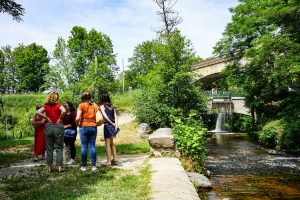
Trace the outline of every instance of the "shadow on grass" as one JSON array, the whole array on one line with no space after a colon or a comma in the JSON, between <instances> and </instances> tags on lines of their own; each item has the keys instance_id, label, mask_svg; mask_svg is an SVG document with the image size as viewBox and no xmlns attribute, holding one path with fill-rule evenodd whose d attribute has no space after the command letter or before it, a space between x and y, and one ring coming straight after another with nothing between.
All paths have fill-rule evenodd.
<instances>
[{"instance_id":1,"label":"shadow on grass","mask_svg":"<svg viewBox=\"0 0 300 200\"><path fill-rule=\"evenodd\" d=\"M32 158L32 153L25 153L27 152L23 153L15 152L17 153L0 153L0 168L7 167L11 164L15 163L19 161L21 161L23 160Z\"/></svg>"},{"instance_id":2,"label":"shadow on grass","mask_svg":"<svg viewBox=\"0 0 300 200\"><path fill-rule=\"evenodd\" d=\"M64 173L53 172L53 173L47 175L45 166L34 169L37 170L39 175L28 177L23 177L0 181L0 196L8 197L8 199L53 199L57 200L64 199L149 199L149 191L150 191L147 180L149 179L150 169L145 173L140 173L143 175L135 175L125 174L120 170L107 167L100 167L97 171L93 172L89 169L85 172L81 172L78 167L68 167Z\"/></svg>"}]
</instances>

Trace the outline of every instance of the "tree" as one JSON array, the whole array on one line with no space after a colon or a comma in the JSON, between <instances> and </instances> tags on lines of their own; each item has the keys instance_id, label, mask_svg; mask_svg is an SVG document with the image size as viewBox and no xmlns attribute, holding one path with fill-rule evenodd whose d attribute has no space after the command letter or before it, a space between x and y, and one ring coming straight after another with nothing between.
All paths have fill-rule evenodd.
<instances>
[{"instance_id":1,"label":"tree","mask_svg":"<svg viewBox=\"0 0 300 200\"><path fill-rule=\"evenodd\" d=\"M48 85L54 89L59 91L62 90L62 91L66 89L69 85L76 83L76 80L78 80L78 75L76 72L74 67L72 67L67 45L65 40L61 37L59 37L55 46L55 49L53 53L53 60L54 66L51 66L50 74L52 74L52 76L48 76Z\"/></svg>"},{"instance_id":2,"label":"tree","mask_svg":"<svg viewBox=\"0 0 300 200\"><path fill-rule=\"evenodd\" d=\"M295 0L284 1L252 0L239 0L240 4L231 10L233 13L232 21L227 25L222 38L215 47L215 51L218 56L230 56L234 59L232 64L227 68L227 73L235 77L235 80L238 86L243 88L246 96L246 101L247 105L257 112L258 116L261 120L267 115L270 110L264 105L280 105L282 101L291 94L290 90L295 90L296 85L299 78L300 70L300 12L299 14L300 6L299 1ZM241 62L243 58L247 63ZM284 110L283 106L278 110Z\"/></svg>"},{"instance_id":3,"label":"tree","mask_svg":"<svg viewBox=\"0 0 300 200\"><path fill-rule=\"evenodd\" d=\"M174 5L177 3L177 0L154 0L152 1L158 5L160 10L158 11L157 12L157 13L160 17L164 25L155 32L160 33L165 33L168 35L169 35L175 30L176 26L182 22L182 19L177 12L173 10Z\"/></svg>"},{"instance_id":4,"label":"tree","mask_svg":"<svg viewBox=\"0 0 300 200\"><path fill-rule=\"evenodd\" d=\"M14 17L12 18L18 22L22 21L21 15L22 16L23 16L25 12L25 10L22 6L22 5L17 3L13 0L1 0L0 3L0 12L5 13L5 12L8 13Z\"/></svg>"},{"instance_id":5,"label":"tree","mask_svg":"<svg viewBox=\"0 0 300 200\"><path fill-rule=\"evenodd\" d=\"M27 46L21 44L13 50L13 58L15 63L18 70L16 78L18 81L17 92L36 92L40 91L41 87L45 82L45 77L49 71L49 60L47 52L45 48L35 43L33 43Z\"/></svg>"},{"instance_id":6,"label":"tree","mask_svg":"<svg viewBox=\"0 0 300 200\"><path fill-rule=\"evenodd\" d=\"M199 113L204 113L206 109L205 100L206 100L201 91L201 88L193 84L193 75L191 72L191 65L199 61L200 59L196 57L190 41L181 35L180 31L176 30L170 35L164 34L159 37L155 46L153 60L150 61L150 64L154 63L151 70L148 71L147 74L143 75L143 80L144 86L141 95L138 99L136 109L135 107L137 117L140 121L148 123L155 128L159 127L170 126L171 124L170 117L172 114L178 116L187 117L193 109Z\"/></svg>"},{"instance_id":7,"label":"tree","mask_svg":"<svg viewBox=\"0 0 300 200\"><path fill-rule=\"evenodd\" d=\"M18 75L18 70L15 63L13 56L13 52L10 46L5 46L1 48L2 52L2 58L3 60L1 61L3 65L2 72L0 72L4 75L3 80L4 81L2 86L4 94L5 93L15 93L18 84L17 73Z\"/></svg>"},{"instance_id":8,"label":"tree","mask_svg":"<svg viewBox=\"0 0 300 200\"><path fill-rule=\"evenodd\" d=\"M125 75L126 83L135 89L144 85L143 80L144 77L152 70L153 70L153 65L154 67L156 61L155 56L155 49L158 43L154 40L150 41L146 41L139 44L134 48L133 56L129 59L130 64L129 66L129 70L126 71Z\"/></svg>"},{"instance_id":9,"label":"tree","mask_svg":"<svg viewBox=\"0 0 300 200\"><path fill-rule=\"evenodd\" d=\"M61 38L58 39L54 53L54 56L57 68L62 70L63 77L67 80L67 86L79 91L87 89L94 92L95 94L100 92L107 91L114 92L117 86L114 78L118 70L116 63L116 56L113 51L113 47L112 42L107 35L97 31L94 29L87 31L84 27L74 26L71 31L71 34L66 42Z\"/></svg>"}]
</instances>

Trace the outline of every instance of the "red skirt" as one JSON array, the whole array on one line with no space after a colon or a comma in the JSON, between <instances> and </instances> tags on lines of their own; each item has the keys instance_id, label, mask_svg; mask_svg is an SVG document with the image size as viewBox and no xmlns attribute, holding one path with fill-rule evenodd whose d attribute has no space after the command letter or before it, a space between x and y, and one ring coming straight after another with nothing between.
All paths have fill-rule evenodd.
<instances>
[{"instance_id":1,"label":"red skirt","mask_svg":"<svg viewBox=\"0 0 300 200\"><path fill-rule=\"evenodd\" d=\"M41 125L36 125L35 127L34 144L34 152L35 156L43 155L44 157L46 148L45 139L45 124ZM43 120L41 119L35 119L36 122Z\"/></svg>"}]
</instances>

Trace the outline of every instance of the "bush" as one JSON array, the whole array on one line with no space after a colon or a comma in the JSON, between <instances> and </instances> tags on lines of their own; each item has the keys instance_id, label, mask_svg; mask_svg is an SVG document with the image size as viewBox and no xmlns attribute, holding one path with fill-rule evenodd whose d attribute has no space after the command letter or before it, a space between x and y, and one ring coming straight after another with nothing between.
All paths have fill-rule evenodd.
<instances>
[{"instance_id":1,"label":"bush","mask_svg":"<svg viewBox=\"0 0 300 200\"><path fill-rule=\"evenodd\" d=\"M280 137L281 141L280 142L281 148L285 149L293 153L295 153L300 154L300 132L299 134L300 128L300 119L298 118L292 119L294 118L284 118L284 126L283 128L284 132L281 138Z\"/></svg>"},{"instance_id":2,"label":"bush","mask_svg":"<svg viewBox=\"0 0 300 200\"><path fill-rule=\"evenodd\" d=\"M272 121L266 124L261 131L260 131L258 136L259 142L266 146L272 148L276 148L274 147L280 148L281 146L281 138L283 134L284 126L282 120L274 120L276 121Z\"/></svg>"},{"instance_id":3,"label":"bush","mask_svg":"<svg viewBox=\"0 0 300 200\"><path fill-rule=\"evenodd\" d=\"M189 169L194 169L200 173L201 173L204 166L204 161L206 153L205 145L206 141L205 134L207 132L207 128L204 128L203 124L200 122L201 120L195 118L195 113L190 113L188 120L183 120L177 117L173 117L172 127L174 136L175 144L182 157L182 160L188 161L192 161L193 166Z\"/></svg>"},{"instance_id":4,"label":"bush","mask_svg":"<svg viewBox=\"0 0 300 200\"><path fill-rule=\"evenodd\" d=\"M244 115L233 113L232 122L232 130L238 132L248 132L252 131L252 120L251 116Z\"/></svg>"}]
</instances>

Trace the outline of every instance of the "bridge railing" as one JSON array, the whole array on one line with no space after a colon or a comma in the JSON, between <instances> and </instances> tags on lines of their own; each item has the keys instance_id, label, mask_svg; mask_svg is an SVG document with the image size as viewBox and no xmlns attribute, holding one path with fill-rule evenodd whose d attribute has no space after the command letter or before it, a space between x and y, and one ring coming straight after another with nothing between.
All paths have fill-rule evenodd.
<instances>
[{"instance_id":1,"label":"bridge railing","mask_svg":"<svg viewBox=\"0 0 300 200\"><path fill-rule=\"evenodd\" d=\"M216 99L219 98L224 98L229 97L227 98L234 97L239 97L243 96L242 94L238 93L231 92L227 91L219 91L215 92L209 91L205 91L206 96L212 98Z\"/></svg>"}]
</instances>

